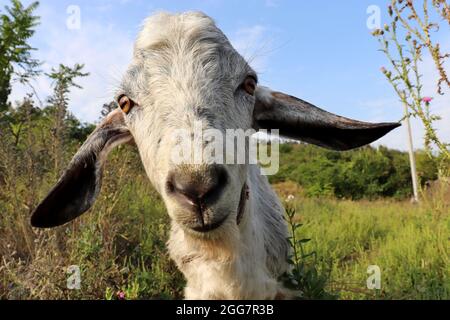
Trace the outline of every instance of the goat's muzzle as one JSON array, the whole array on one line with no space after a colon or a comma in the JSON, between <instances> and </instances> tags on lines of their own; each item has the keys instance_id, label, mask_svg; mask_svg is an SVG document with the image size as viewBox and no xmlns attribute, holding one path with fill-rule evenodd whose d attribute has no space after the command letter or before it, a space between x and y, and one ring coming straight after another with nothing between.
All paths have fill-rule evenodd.
<instances>
[{"instance_id":1,"label":"goat's muzzle","mask_svg":"<svg viewBox=\"0 0 450 320\"><path fill-rule=\"evenodd\" d=\"M192 212L192 216L186 226L195 231L200 232L206 232L211 231L220 227L227 217L227 215L211 215L211 209L219 200L229 181L228 173L224 167L219 165L203 165L198 167L186 166L180 166L169 174L166 185L167 194L175 200L181 207L187 211Z\"/></svg>"}]
</instances>

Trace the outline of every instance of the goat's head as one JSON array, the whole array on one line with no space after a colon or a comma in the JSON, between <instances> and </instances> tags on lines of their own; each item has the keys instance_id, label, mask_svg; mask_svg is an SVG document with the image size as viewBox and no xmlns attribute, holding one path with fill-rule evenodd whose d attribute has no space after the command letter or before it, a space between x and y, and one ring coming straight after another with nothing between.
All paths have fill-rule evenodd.
<instances>
[{"instance_id":1,"label":"goat's head","mask_svg":"<svg viewBox=\"0 0 450 320\"><path fill-rule=\"evenodd\" d=\"M179 15L159 14L148 19L135 44L134 57L117 93L116 99L120 107L107 116L87 140L73 159L64 175L35 211L32 217L32 225L40 227L51 227L68 222L87 210L93 203L100 189L102 166L108 152L114 146L134 139L148 176L163 198L173 222L195 235L214 234L217 230L236 227L245 197L248 164L220 164L213 162L206 151L209 142L191 140L193 148L203 153L201 159L195 163L176 163L173 159L174 150L182 143L173 136L176 130L184 129L188 136L195 135L196 125L201 125L201 129L215 129L223 133L228 129L279 129L281 135L337 150L346 150L367 144L377 139L399 125L395 123L370 124L333 115L299 99L257 85L257 74L236 51L210 18L200 13L188 13Z\"/></svg>"}]
</instances>

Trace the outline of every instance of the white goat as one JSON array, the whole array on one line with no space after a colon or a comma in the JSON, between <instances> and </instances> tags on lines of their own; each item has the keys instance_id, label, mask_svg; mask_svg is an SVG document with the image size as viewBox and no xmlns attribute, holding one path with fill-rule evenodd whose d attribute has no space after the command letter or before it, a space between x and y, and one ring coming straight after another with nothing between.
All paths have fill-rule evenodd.
<instances>
[{"instance_id":1,"label":"white goat","mask_svg":"<svg viewBox=\"0 0 450 320\"><path fill-rule=\"evenodd\" d=\"M168 245L171 256L187 279L185 297L189 299L270 299L287 297L277 279L288 267L286 260L289 252L287 227L283 217L283 207L257 165L245 164L219 164L204 160L199 164L178 165L171 161L171 152L180 142L171 138L176 128L194 132L194 122L200 122L204 128L214 128L224 133L228 129L279 129L281 135L337 150L344 150L358 147L374 141L396 127L398 123L369 124L333 115L297 98L257 85L257 75L231 45L226 37L209 17L201 13L166 14L161 13L148 18L135 43L133 60L124 77L116 97L119 108L110 113L89 137L74 157L67 170L49 194L34 211L31 222L35 227L52 227L66 223L80 215L91 207L100 189L103 164L109 151L116 145L134 140L149 178L165 202L171 221L171 231ZM204 151L207 143L201 143L197 146Z\"/></svg>"}]
</instances>

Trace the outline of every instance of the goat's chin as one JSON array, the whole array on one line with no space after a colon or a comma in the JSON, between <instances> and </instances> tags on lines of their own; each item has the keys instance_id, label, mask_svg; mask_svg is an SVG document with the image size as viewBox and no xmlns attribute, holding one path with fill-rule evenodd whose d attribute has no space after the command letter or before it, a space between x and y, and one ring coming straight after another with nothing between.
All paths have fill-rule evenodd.
<instances>
[{"instance_id":1,"label":"goat's chin","mask_svg":"<svg viewBox=\"0 0 450 320\"><path fill-rule=\"evenodd\" d=\"M185 226L174 223L172 227L172 235L182 233L182 237L184 244L192 250L200 254L207 259L212 259L216 261L230 262L234 259L237 252L240 241L240 233L239 228L235 222L231 214L226 221L218 228L208 232L197 232Z\"/></svg>"},{"instance_id":2,"label":"goat's chin","mask_svg":"<svg viewBox=\"0 0 450 320\"><path fill-rule=\"evenodd\" d=\"M225 240L231 236L234 237L236 233L239 233L239 229L236 223L236 219L232 217L236 215L228 215L222 223L217 227L212 230L206 231L197 231L193 229L185 224L176 222L180 228L184 231L185 235L193 238L207 240L216 240L225 239Z\"/></svg>"}]
</instances>

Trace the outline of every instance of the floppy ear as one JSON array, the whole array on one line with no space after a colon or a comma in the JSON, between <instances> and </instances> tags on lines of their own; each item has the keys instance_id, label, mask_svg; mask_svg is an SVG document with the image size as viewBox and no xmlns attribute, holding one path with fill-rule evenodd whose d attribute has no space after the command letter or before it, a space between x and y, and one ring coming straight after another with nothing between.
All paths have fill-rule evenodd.
<instances>
[{"instance_id":1,"label":"floppy ear","mask_svg":"<svg viewBox=\"0 0 450 320\"><path fill-rule=\"evenodd\" d=\"M38 206L32 214L31 221L31 225L35 227L47 228L61 225L74 219L79 216L90 208L94 202L100 190L101 185L103 165L109 152L116 146L123 143L131 141L132 137L125 124L123 114L120 109L116 109L109 114L97 127L82 145L69 164L67 169L57 183L42 202Z\"/></svg>"},{"instance_id":2,"label":"floppy ear","mask_svg":"<svg viewBox=\"0 0 450 320\"><path fill-rule=\"evenodd\" d=\"M279 92L275 92L268 88L258 86L255 92L256 102L253 116L255 129L279 129L280 135L314 144L323 147L335 150L347 150L359 147L370 143L380 138L396 127L400 126L400 123L367 123L338 116L323 110L303 100Z\"/></svg>"}]
</instances>

